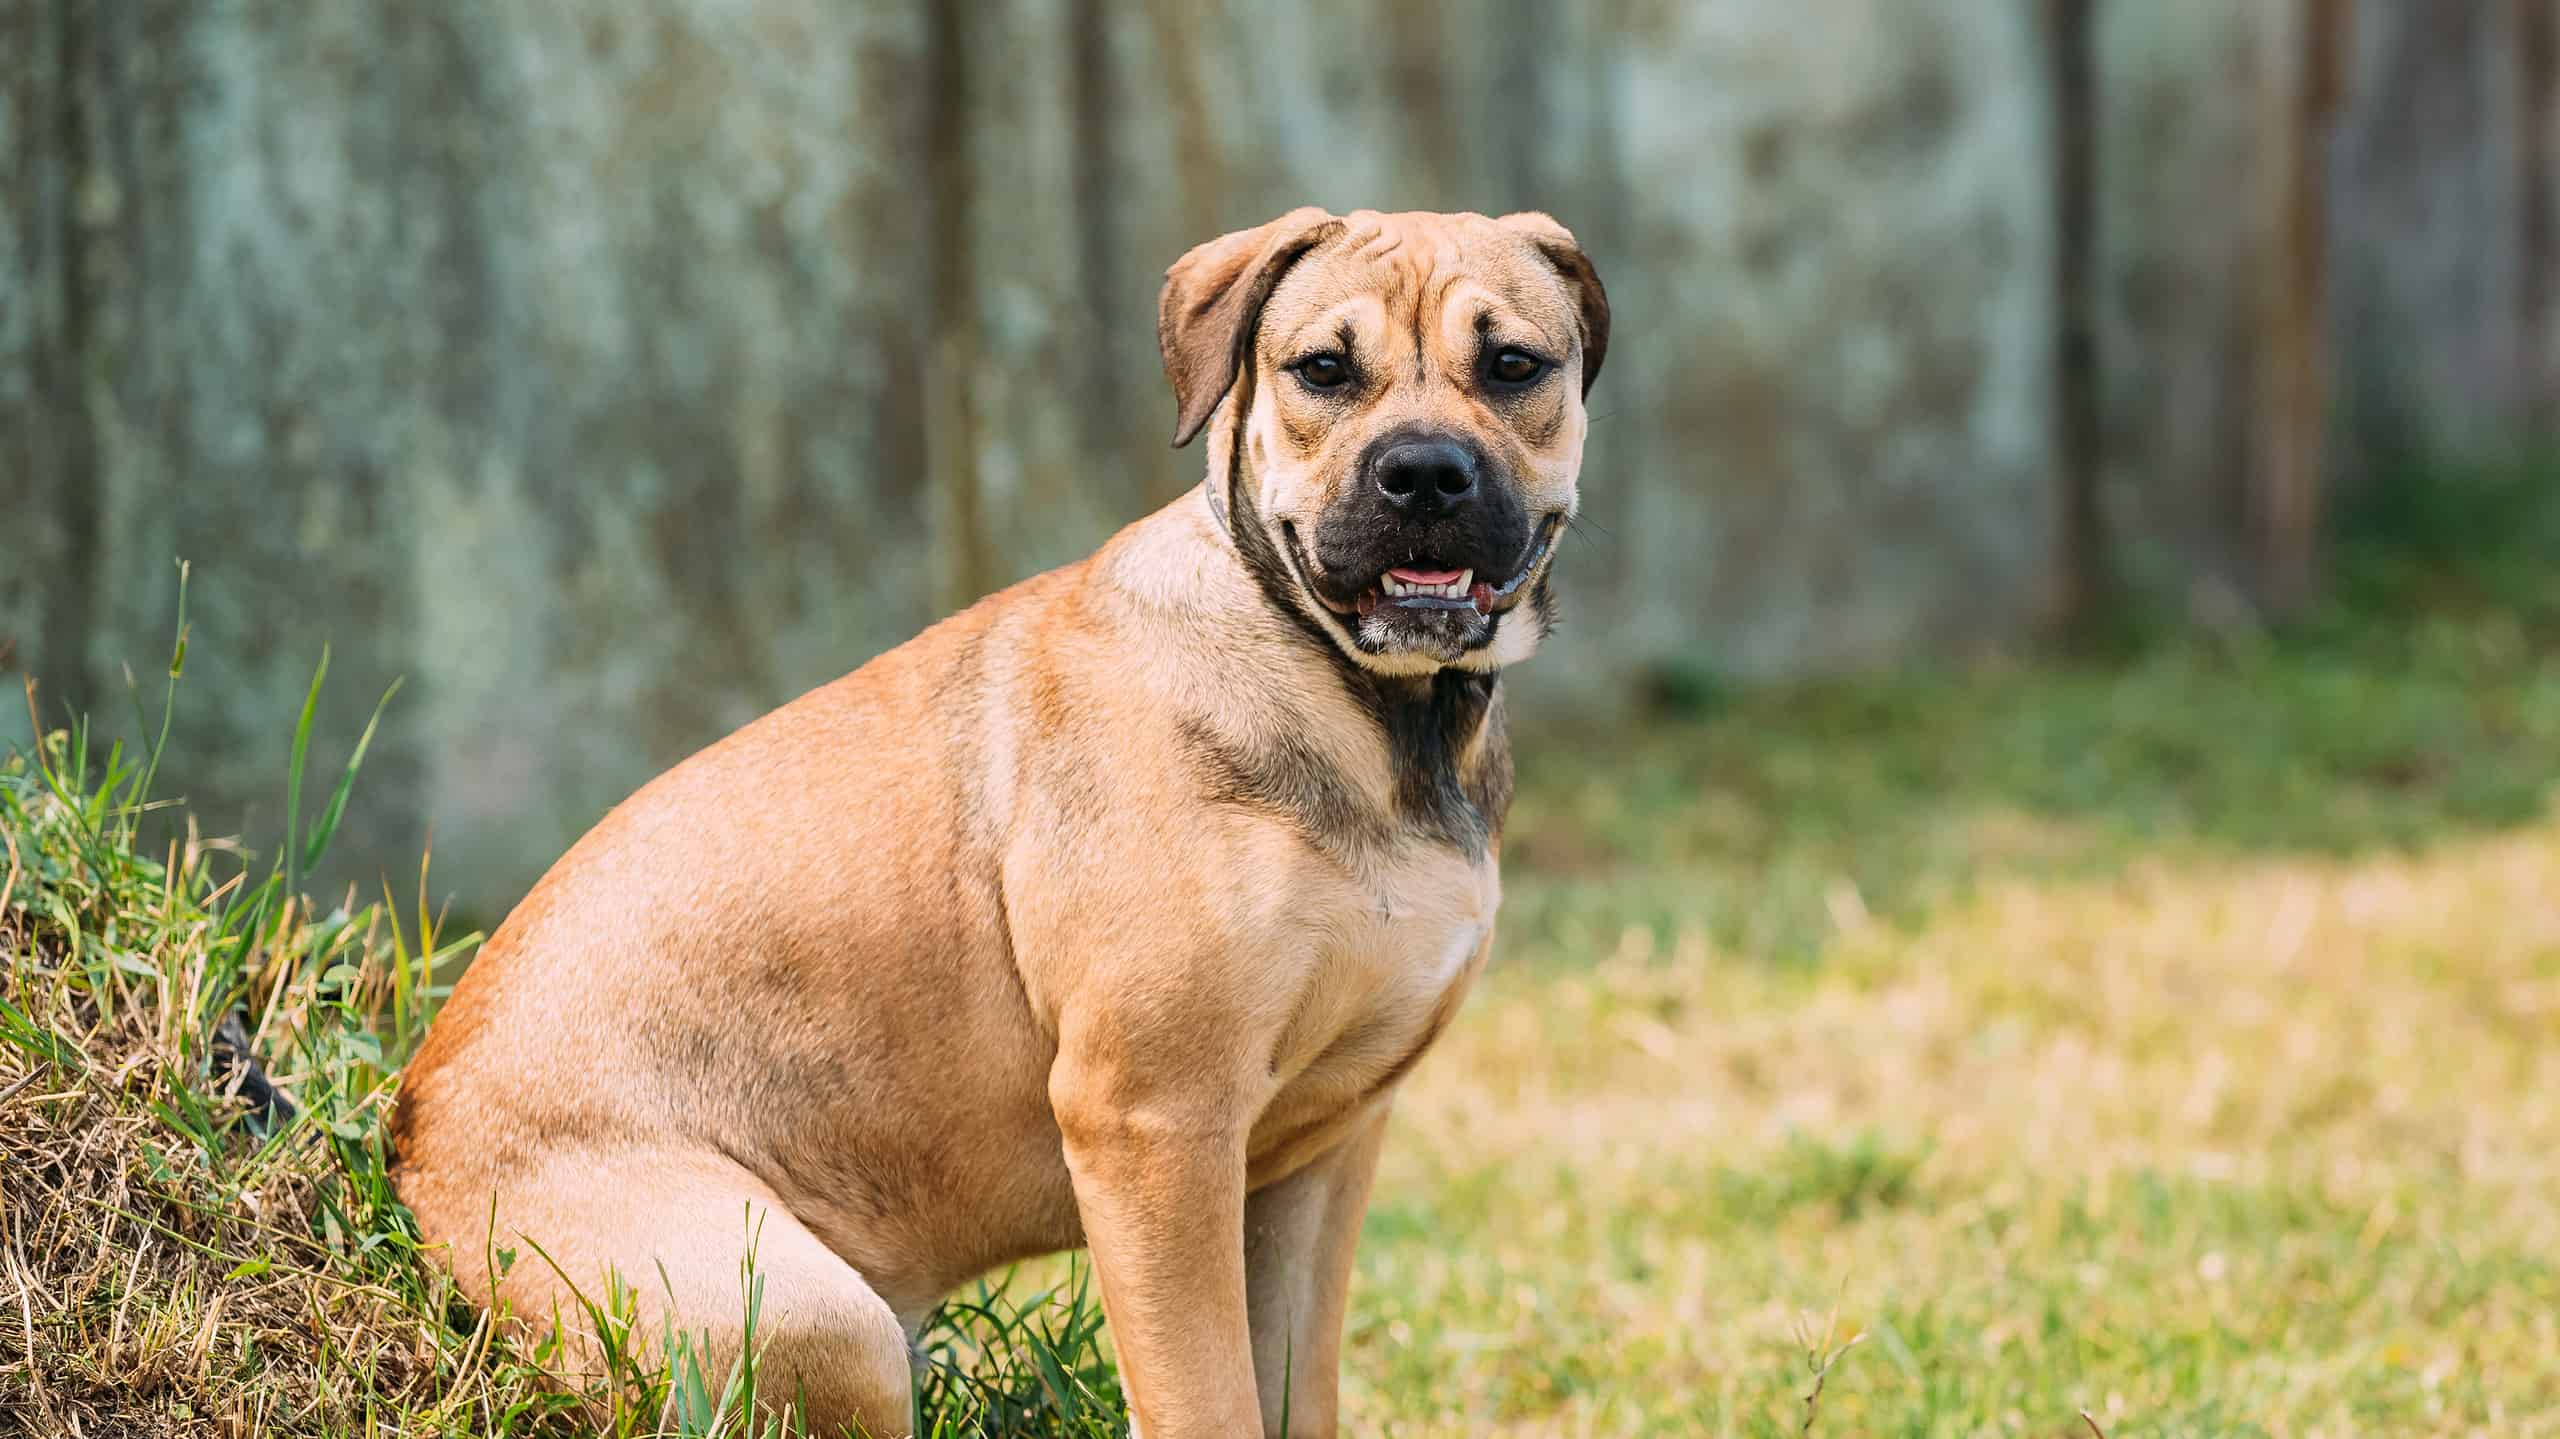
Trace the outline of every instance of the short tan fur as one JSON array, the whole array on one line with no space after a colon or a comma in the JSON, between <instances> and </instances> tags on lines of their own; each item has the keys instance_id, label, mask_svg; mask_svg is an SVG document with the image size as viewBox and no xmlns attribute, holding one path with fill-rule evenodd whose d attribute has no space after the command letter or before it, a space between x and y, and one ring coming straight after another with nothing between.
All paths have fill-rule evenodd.
<instances>
[{"instance_id":1,"label":"short tan fur","mask_svg":"<svg viewBox=\"0 0 2560 1439\"><path fill-rule=\"evenodd\" d=\"M475 1300L502 1290L521 1323L579 1325L568 1284L599 1294L611 1269L636 1290L645 1323L708 1333L715 1365L739 1342L739 1262L755 1224L766 1375L818 1424L907 1432L910 1336L939 1298L994 1265L1088 1245L1139 1426L1150 1439L1266 1433L1333 1434L1340 1328L1356 1235L1394 1086L1442 1029L1487 956L1500 889L1496 863L1511 774L1498 678L1547 632L1554 534L1575 509L1588 387L1607 349L1607 301L1573 237L1546 217L1298 212L1194 249L1168 272L1160 329L1182 437L1208 434L1205 482L1077 563L1013 586L722 740L640 790L572 848L484 946L408 1073L395 1127L400 1192ZM501 1280L488 1261L499 1246L521 1255Z\"/></svg>"}]
</instances>

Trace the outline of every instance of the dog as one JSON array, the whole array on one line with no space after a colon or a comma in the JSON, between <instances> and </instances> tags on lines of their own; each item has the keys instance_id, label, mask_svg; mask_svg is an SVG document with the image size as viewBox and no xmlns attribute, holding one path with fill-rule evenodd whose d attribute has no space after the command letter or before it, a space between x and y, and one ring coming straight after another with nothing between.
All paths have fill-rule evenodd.
<instances>
[{"instance_id":1,"label":"dog","mask_svg":"<svg viewBox=\"0 0 2560 1439\"><path fill-rule=\"evenodd\" d=\"M1608 349L1609 306L1590 260L1546 215L1334 214L1308 207L1197 247L1168 269L1158 328L1181 444L1207 433L1204 482L1080 561L1002 591L691 757L609 813L529 892L464 973L405 1077L393 1125L396 1188L469 1297L592 1356L579 1309L619 1275L644 1336L692 1334L715 1384L746 1338L741 1265L753 1247L763 1391L802 1405L813 1432L908 1433L913 1336L942 1296L998 1265L1080 1246L1089 1249L1134 1421L1148 1439L1335 1433L1339 1338L1357 1235L1394 1090L1447 1023L1488 956L1512 772L1499 679L1552 629L1551 563L1577 503L1588 391Z\"/></svg>"}]
</instances>

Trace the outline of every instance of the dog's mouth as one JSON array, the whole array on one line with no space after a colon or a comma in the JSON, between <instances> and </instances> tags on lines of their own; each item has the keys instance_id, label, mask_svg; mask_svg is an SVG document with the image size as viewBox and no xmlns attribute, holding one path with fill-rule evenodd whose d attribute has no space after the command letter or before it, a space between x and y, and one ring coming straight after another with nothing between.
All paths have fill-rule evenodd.
<instances>
[{"instance_id":1,"label":"dog's mouth","mask_svg":"<svg viewBox=\"0 0 2560 1439\"><path fill-rule=\"evenodd\" d=\"M1306 583L1307 591L1336 616L1367 618L1382 608L1418 611L1470 611L1479 616L1502 614L1519 602L1519 594L1542 565L1561 526L1562 515L1554 515L1540 526L1527 553L1507 579L1493 581L1471 568L1451 567L1427 561L1389 567L1347 599L1338 598L1316 583ZM1296 538L1292 525L1288 537L1295 548Z\"/></svg>"}]
</instances>

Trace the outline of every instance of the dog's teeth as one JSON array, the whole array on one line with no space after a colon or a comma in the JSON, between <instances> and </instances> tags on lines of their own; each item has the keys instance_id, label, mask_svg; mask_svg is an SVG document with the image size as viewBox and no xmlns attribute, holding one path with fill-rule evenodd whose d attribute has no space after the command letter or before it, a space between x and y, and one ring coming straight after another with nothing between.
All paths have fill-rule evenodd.
<instances>
[{"instance_id":1,"label":"dog's teeth","mask_svg":"<svg viewBox=\"0 0 2560 1439\"><path fill-rule=\"evenodd\" d=\"M1472 569L1458 571L1454 579L1444 582L1419 582L1400 578L1392 574L1381 575L1376 590L1386 598L1423 597L1451 599L1468 599L1476 588L1475 573Z\"/></svg>"}]
</instances>

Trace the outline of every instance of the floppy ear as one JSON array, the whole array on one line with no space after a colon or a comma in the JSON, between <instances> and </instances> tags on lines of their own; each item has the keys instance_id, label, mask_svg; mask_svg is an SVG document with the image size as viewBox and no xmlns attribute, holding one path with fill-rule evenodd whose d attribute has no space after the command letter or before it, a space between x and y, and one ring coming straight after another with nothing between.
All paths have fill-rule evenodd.
<instances>
[{"instance_id":1,"label":"floppy ear","mask_svg":"<svg viewBox=\"0 0 2560 1439\"><path fill-rule=\"evenodd\" d=\"M1187 444L1205 424L1231 386L1249 350L1260 311L1291 263L1341 230L1342 222L1318 207L1302 207L1261 226L1231 233L1192 249L1169 268L1160 301L1159 337L1164 367L1178 404L1175 447Z\"/></svg>"},{"instance_id":2,"label":"floppy ear","mask_svg":"<svg viewBox=\"0 0 2560 1439\"><path fill-rule=\"evenodd\" d=\"M1609 345L1610 311L1605 291L1593 265L1569 230L1542 212L1523 212L1502 217L1499 223L1527 235L1559 272L1576 297L1583 349L1582 390L1587 395L1601 368Z\"/></svg>"}]
</instances>

